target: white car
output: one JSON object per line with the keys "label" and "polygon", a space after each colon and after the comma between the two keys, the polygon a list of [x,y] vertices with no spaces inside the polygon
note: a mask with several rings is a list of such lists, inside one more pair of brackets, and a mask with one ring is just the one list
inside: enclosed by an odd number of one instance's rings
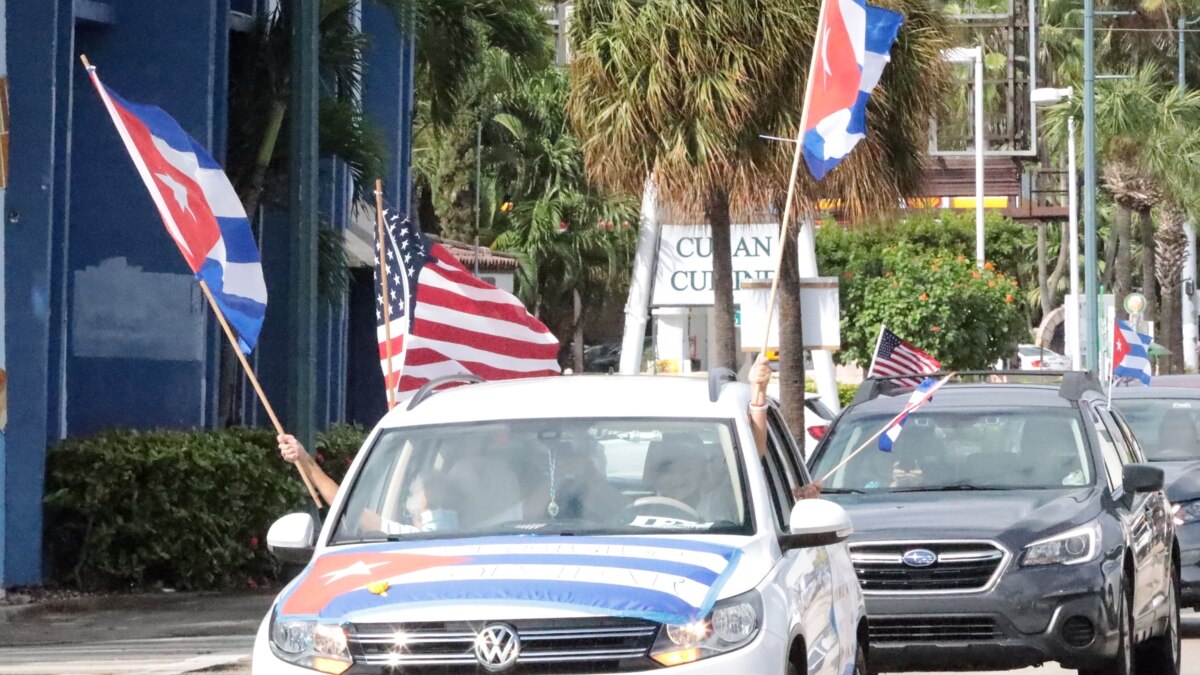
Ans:
{"label": "white car", "polygon": [[1072,369],[1072,363],[1070,357],[1065,356],[1046,348],[1031,344],[1020,344],[1018,350],[1019,366],[1021,370],[1048,370],[1063,371]]}
{"label": "white car", "polygon": [[253,656],[255,674],[434,672],[551,673],[594,672],[763,673],[866,674],[866,625],[863,597],[844,542],[853,529],[844,509],[824,499],[794,500],[791,492],[811,479],[776,408],[770,408],[769,448],[764,458],[756,452],[747,413],[749,390],[717,374],[708,381],[665,377],[563,377],[460,386],[430,395],[432,386],[383,418],[352,465],[319,535],[308,513],[289,514],[272,525],[267,544],[278,558],[308,565],[277,597],[257,635]]}

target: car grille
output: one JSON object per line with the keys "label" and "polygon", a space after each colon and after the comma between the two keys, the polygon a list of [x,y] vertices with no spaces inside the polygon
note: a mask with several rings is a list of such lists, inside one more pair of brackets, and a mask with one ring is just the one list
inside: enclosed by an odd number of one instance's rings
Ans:
{"label": "car grille", "polygon": [[[864,593],[895,593],[970,592],[983,590],[989,586],[1007,557],[1007,552],[992,542],[974,542],[868,543],[851,546],[851,555],[854,567]],[[935,563],[922,567],[913,566],[904,562],[905,553],[920,549],[932,552],[936,557]]]}
{"label": "car grille", "polygon": [[899,617],[871,618],[868,622],[869,636],[871,643],[898,643],[963,642],[985,641],[999,637],[995,620],[989,617],[964,616],[950,617]]}
{"label": "car grille", "polygon": [[[502,622],[516,629],[521,645],[520,654],[514,666],[506,672],[515,675],[529,673],[598,673],[645,669],[651,663],[646,657],[658,631],[658,623],[632,619],[592,617],[590,618],[514,621]],[[474,646],[477,632],[491,622],[453,622],[361,623],[348,625],[348,639],[351,652],[357,664],[401,669],[422,665],[421,672],[455,674],[485,672],[475,659]]]}

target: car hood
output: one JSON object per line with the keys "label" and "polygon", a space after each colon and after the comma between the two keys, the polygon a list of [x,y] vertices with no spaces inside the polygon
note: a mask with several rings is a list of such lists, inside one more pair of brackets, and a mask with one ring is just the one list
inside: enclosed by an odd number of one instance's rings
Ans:
{"label": "car hood", "polygon": [[321,551],[279,597],[276,610],[282,616],[357,622],[456,619],[488,620],[582,616],[634,617],[664,623],[689,623],[707,614],[716,600],[738,594],[758,585],[774,564],[768,537],[716,536],[532,536],[528,535],[377,543],[328,547]]}
{"label": "car hood", "polygon": [[1013,537],[1015,542],[1027,542],[1091,519],[1100,513],[1099,491],[1095,486],[1053,490],[1018,490],[959,492],[922,492],[837,495],[829,496],[849,511],[855,531],[851,541],[930,539],[968,539],[989,538],[1003,541]]}
{"label": "car hood", "polygon": [[1152,465],[1163,469],[1167,495],[1171,502],[1186,501],[1200,499],[1200,461],[1192,461],[1190,462],[1157,462]]}

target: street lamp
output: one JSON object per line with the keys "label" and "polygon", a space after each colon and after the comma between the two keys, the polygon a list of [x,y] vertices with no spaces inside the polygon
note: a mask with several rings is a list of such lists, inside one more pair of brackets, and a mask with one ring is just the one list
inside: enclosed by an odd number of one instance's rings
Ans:
{"label": "street lamp", "polygon": [[955,48],[943,51],[943,59],[952,63],[974,63],[974,109],[975,182],[976,194],[975,202],[976,218],[976,258],[978,267],[982,269],[985,263],[984,217],[984,130],[983,109],[984,105],[983,56],[983,47]]}
{"label": "street lamp", "polygon": [[[1075,119],[1073,113],[1068,119],[1068,183],[1069,234],[1070,246],[1069,251],[1070,291],[1074,304],[1068,307],[1073,320],[1067,323],[1069,330],[1066,340],[1071,345],[1072,368],[1079,371],[1082,367],[1082,353],[1079,329],[1079,310],[1078,227],[1077,215],[1078,211],[1075,136]],[[1073,97],[1073,87],[1065,88],[1038,88],[1031,91],[1031,101],[1036,104],[1050,104]]]}

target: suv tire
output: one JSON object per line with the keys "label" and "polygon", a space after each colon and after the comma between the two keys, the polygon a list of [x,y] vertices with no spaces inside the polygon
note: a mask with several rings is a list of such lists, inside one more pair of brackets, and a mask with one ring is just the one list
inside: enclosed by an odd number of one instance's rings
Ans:
{"label": "suv tire", "polygon": [[1137,650],[1137,669],[1140,675],[1180,675],[1181,651],[1179,625],[1179,584],[1178,577],[1172,573],[1168,599],[1170,614],[1166,631],[1161,635],[1148,640]]}
{"label": "suv tire", "polygon": [[869,670],[864,649],[860,643],[857,648],[855,660],[855,666],[853,671],[853,675],[869,675],[873,672]]}
{"label": "suv tire", "polygon": [[[1132,604],[1128,592],[1122,592],[1121,599],[1118,653],[1114,659],[1103,667],[1096,669],[1079,669],[1079,675],[1133,675],[1135,671],[1133,641],[1133,629]],[[1124,585],[1129,588],[1130,581],[1125,579]]]}

